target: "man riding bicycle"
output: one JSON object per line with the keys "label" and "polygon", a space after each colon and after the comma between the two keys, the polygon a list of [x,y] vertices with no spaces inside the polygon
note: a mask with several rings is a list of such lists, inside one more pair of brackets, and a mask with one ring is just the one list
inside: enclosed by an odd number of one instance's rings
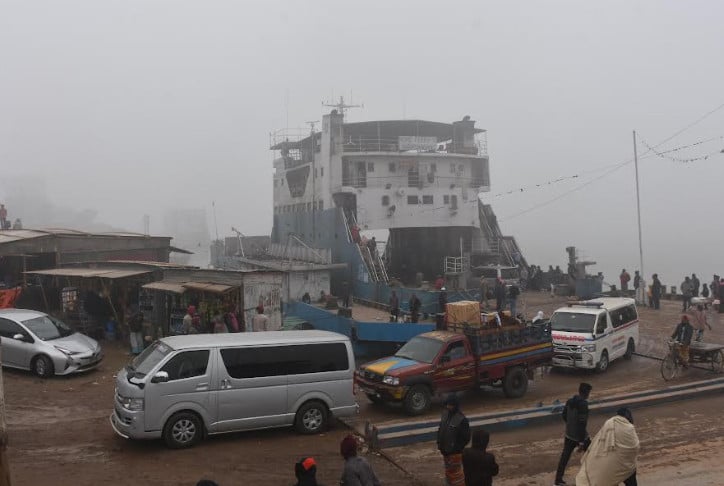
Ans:
{"label": "man riding bicycle", "polygon": [[679,357],[684,368],[688,368],[689,360],[689,349],[693,335],[693,328],[690,323],[687,315],[681,315],[681,321],[677,326],[671,337],[679,343],[678,352],[679,350]]}

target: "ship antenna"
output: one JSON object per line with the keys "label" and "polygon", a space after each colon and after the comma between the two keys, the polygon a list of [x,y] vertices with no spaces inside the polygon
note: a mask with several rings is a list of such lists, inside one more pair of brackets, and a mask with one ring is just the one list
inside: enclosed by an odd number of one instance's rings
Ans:
{"label": "ship antenna", "polygon": [[346,104],[343,96],[340,96],[338,103],[328,102],[329,103],[322,102],[323,106],[331,107],[337,109],[340,114],[345,115],[345,111],[350,108],[364,108],[364,104],[355,105],[351,104]]}

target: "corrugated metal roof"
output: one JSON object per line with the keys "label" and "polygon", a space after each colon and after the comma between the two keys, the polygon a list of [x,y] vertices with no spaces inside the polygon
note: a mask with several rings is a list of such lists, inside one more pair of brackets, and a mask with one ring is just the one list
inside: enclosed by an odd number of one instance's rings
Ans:
{"label": "corrugated metal roof", "polygon": [[81,268],[58,268],[54,269],[49,269],[24,272],[27,274],[31,274],[48,276],[67,277],[92,278],[93,277],[113,279],[125,278],[150,273],[148,270],[131,270],[120,268],[103,268],[99,269]]}
{"label": "corrugated metal roof", "polygon": [[[42,237],[55,236],[75,236],[98,237],[138,238],[171,238],[163,236],[154,236],[144,235],[140,233],[120,232],[90,233],[76,230],[61,228],[46,228],[42,229],[5,230],[0,231],[0,244]],[[185,250],[178,249],[182,254]]]}
{"label": "corrugated metal roof", "polygon": [[224,293],[238,287],[239,286],[234,286],[219,284],[204,282],[186,282],[182,284],[185,288],[199,291],[215,293]]}
{"label": "corrugated metal roof", "polygon": [[29,239],[41,237],[46,236],[50,236],[50,233],[41,231],[33,230],[4,230],[0,232],[0,244]]}
{"label": "corrugated metal roof", "polygon": [[164,281],[157,281],[159,282],[154,282],[143,285],[142,287],[146,289],[166,291],[169,292],[180,294],[184,293],[187,289],[181,283],[177,283]]}

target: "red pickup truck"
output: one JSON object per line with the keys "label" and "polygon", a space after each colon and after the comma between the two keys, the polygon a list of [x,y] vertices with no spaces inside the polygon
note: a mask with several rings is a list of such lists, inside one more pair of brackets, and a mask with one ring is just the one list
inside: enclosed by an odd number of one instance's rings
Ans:
{"label": "red pickup truck", "polygon": [[506,397],[516,398],[524,395],[536,367],[550,362],[553,354],[553,348],[549,325],[528,325],[519,324],[488,329],[466,329],[464,333],[437,331],[421,334],[411,339],[393,356],[380,359],[360,367],[355,374],[355,384],[373,403],[402,402],[406,412],[412,415],[420,415],[430,408],[432,396],[477,388],[483,385],[494,385],[501,384]]}

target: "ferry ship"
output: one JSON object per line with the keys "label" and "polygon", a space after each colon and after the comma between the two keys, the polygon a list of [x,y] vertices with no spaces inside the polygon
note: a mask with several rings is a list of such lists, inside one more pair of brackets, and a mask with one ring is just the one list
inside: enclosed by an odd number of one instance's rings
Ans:
{"label": "ferry ship", "polygon": [[[443,274],[449,288],[462,289],[479,287],[470,269],[492,264],[510,266],[525,264],[514,237],[503,236],[491,207],[480,200],[482,194],[491,190],[486,131],[477,127],[469,115],[451,123],[421,120],[383,120],[346,123],[344,99],[340,103],[321,119],[321,130],[298,131],[280,130],[270,135],[270,149],[275,152],[273,189],[274,219],[271,240],[276,245],[303,244],[314,249],[328,250],[333,263],[348,263],[347,268],[332,274],[332,292],[338,295],[350,290],[357,299],[388,303],[391,280],[401,287],[421,288]],[[388,232],[387,240],[375,246],[357,244],[354,240],[354,224],[366,235]]]}

